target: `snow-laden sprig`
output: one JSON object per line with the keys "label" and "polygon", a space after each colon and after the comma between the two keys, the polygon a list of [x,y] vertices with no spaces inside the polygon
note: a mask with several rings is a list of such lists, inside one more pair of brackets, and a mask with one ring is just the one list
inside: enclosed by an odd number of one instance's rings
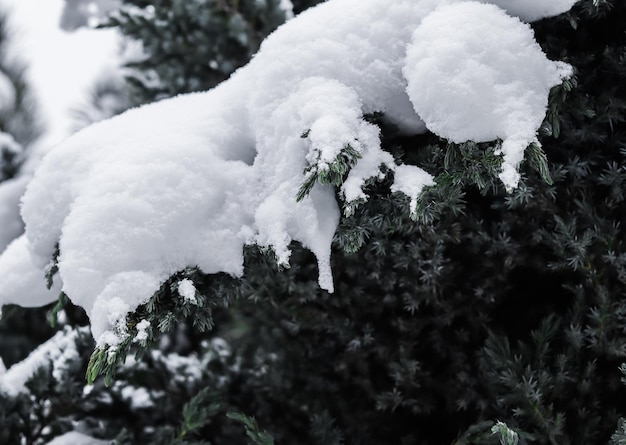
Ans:
{"label": "snow-laden sprig", "polygon": [[519,436],[515,431],[511,429],[503,422],[497,421],[495,425],[491,429],[492,434],[499,434],[500,440],[501,445],[517,445],[519,440]]}
{"label": "snow-laden sprig", "polygon": [[[194,265],[205,274],[224,273],[237,277],[243,274],[243,249],[248,244],[272,250],[279,264],[289,266],[291,241],[298,241],[317,256],[320,286],[332,293],[331,244],[340,219],[339,194],[344,210],[368,198],[364,185],[392,173],[391,191],[407,194],[412,212],[417,210],[422,189],[433,184],[432,176],[418,166],[399,165],[381,146],[379,128],[365,117],[377,113],[407,135],[429,130],[454,142],[501,140],[502,168],[500,178],[508,188],[516,187],[518,166],[528,145],[537,142],[536,132],[544,118],[549,90],[571,71],[565,64],[549,61],[536,43],[529,27],[497,6],[469,1],[401,0],[330,0],[292,19],[267,38],[252,61],[219,86],[207,92],[180,96],[136,109],[84,129],[55,148],[42,162],[23,199],[22,213],[26,224],[26,236],[12,244],[0,258],[0,276],[12,277],[12,285],[0,287],[0,301],[31,304],[54,300],[58,294],[19,296],[14,290],[30,288],[23,278],[43,273],[58,246],[56,284],[77,304],[87,309],[101,352],[110,346],[114,356],[100,356],[101,364],[112,361],[136,337],[136,326],[128,327],[127,315],[148,302],[174,274]],[[556,9],[543,7],[543,2],[526,2],[515,13],[535,18],[566,11],[574,0],[560,0]],[[181,295],[190,295],[183,284]],[[30,253],[35,264],[26,261]]]}

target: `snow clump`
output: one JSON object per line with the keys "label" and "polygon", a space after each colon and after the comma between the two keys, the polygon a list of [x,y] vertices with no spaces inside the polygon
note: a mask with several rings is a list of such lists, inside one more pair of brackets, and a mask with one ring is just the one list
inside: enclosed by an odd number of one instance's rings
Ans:
{"label": "snow clump", "polygon": [[[518,165],[526,145],[536,141],[536,132],[546,112],[548,90],[571,71],[565,64],[547,60],[528,26],[495,6],[478,2],[443,0],[329,0],[287,22],[268,37],[250,63],[211,91],[180,96],[144,106],[84,129],[50,151],[38,169],[23,198],[22,215],[26,225],[26,237],[12,244],[0,259],[0,276],[41,273],[59,248],[57,278],[64,292],[90,315],[93,334],[99,346],[116,345],[127,314],[146,302],[173,273],[197,265],[205,273],[243,274],[243,246],[253,244],[272,249],[278,262],[288,266],[291,241],[298,241],[317,256],[320,286],[332,293],[331,243],[341,215],[333,186],[316,183],[302,200],[295,199],[308,174],[326,172],[348,148],[358,154],[340,193],[346,202],[367,198],[362,188],[367,178],[383,176],[383,166],[396,174],[392,190],[408,194],[413,209],[423,187],[434,184],[432,176],[417,166],[397,166],[391,155],[381,149],[379,128],[363,118],[377,111],[407,135],[429,130],[452,141],[504,139],[502,179],[507,187],[516,186]],[[540,0],[493,1],[518,16],[534,19],[566,11],[576,0],[554,0],[549,8]],[[34,304],[57,298],[54,292],[29,299],[4,284],[0,289],[0,303]],[[31,255],[35,272],[28,272],[24,257]],[[15,288],[24,289],[16,276]],[[190,295],[183,284],[181,294]]]}
{"label": "snow clump", "polygon": [[196,289],[191,280],[187,279],[182,279],[178,284],[178,291],[185,301],[191,304],[197,304]]}

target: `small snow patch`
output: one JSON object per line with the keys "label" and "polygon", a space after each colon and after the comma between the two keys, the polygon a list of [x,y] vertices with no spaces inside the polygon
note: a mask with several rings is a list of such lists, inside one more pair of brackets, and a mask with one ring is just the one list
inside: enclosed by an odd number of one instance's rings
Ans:
{"label": "small snow patch", "polygon": [[191,304],[197,304],[196,292],[197,292],[195,287],[192,281],[188,279],[184,279],[178,282],[178,290],[179,294],[183,297],[184,301]]}

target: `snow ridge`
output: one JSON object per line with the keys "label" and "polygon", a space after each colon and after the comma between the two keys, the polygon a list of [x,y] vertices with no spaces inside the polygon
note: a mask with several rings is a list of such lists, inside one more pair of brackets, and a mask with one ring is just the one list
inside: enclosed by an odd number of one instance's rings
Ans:
{"label": "snow ridge", "polygon": [[[362,117],[378,111],[408,135],[430,130],[455,142],[503,139],[503,183],[512,189],[517,183],[517,168],[528,143],[536,142],[536,132],[545,114],[549,89],[572,71],[567,65],[549,61],[536,43],[529,27],[497,6],[469,1],[425,0],[330,0],[292,19],[268,37],[252,61],[212,91],[180,96],[142,107],[84,129],[52,150],[38,169],[23,199],[22,215],[26,224],[26,239],[14,243],[0,259],[0,277],[17,262],[5,258],[31,253],[37,269],[44,270],[59,243],[58,269],[63,291],[90,314],[94,336],[100,346],[117,344],[115,332],[130,311],[148,300],[170,275],[187,267],[197,266],[205,273],[225,272],[237,277],[243,275],[243,246],[251,243],[272,249],[279,263],[288,266],[291,242],[296,240],[315,253],[319,264],[319,285],[332,293],[331,244],[340,216],[333,186],[317,184],[300,202],[296,198],[308,171],[325,171],[348,147],[359,155],[340,191],[346,203],[367,197],[361,188],[368,178],[382,176],[381,165],[396,173],[392,190],[408,194],[412,207],[424,187],[433,184],[433,177],[416,166],[396,166],[391,155],[380,148],[379,129]],[[545,10],[542,1],[493,1],[506,8],[515,2],[518,15],[534,18],[565,12],[575,0],[555,1],[556,9]],[[16,301],[10,289],[1,289],[0,302]],[[182,285],[183,296],[192,294]],[[485,110],[477,121],[476,110]]]}

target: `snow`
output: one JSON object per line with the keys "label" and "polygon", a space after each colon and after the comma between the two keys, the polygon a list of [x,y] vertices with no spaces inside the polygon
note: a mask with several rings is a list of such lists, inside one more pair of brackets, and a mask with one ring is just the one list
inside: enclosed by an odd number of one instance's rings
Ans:
{"label": "snow", "polygon": [[58,298],[61,288],[60,283],[56,279],[51,289],[47,289],[44,270],[35,266],[29,253],[25,236],[20,237],[12,241],[0,257],[0,277],[2,277],[2,286],[0,286],[0,301],[4,304],[15,304],[25,307],[32,307],[41,306],[54,301]]}
{"label": "snow", "polygon": [[150,407],[154,405],[152,398],[146,388],[142,387],[135,387],[131,385],[125,385],[121,390],[121,395],[123,399],[129,401],[131,409],[135,410]]}
{"label": "snow", "polygon": [[29,354],[27,358],[11,366],[7,371],[0,375],[0,391],[10,396],[14,397],[21,393],[29,392],[25,385],[37,370],[45,366],[51,366],[51,371],[54,378],[59,382],[64,374],[65,376],[68,364],[74,362],[79,358],[76,349],[76,338],[80,335],[86,333],[87,328],[80,328],[76,330],[66,327],[65,329],[56,333],[55,335]]}
{"label": "snow", "polygon": [[570,10],[574,4],[580,0],[481,0],[482,3],[489,3],[497,5],[511,15],[517,17],[526,22],[532,22],[544,18],[555,16]]}
{"label": "snow", "polygon": [[92,437],[75,431],[72,431],[57,437],[48,443],[47,445],[105,445],[110,443],[110,441],[100,440],[96,439]]}
{"label": "snow", "polygon": [[137,329],[137,333],[134,340],[137,342],[145,342],[148,338],[148,330],[150,327],[150,322],[144,319],[138,323],[136,327]]}
{"label": "snow", "polygon": [[188,279],[182,279],[178,284],[178,291],[185,301],[193,304],[197,304],[196,292],[197,292],[195,287],[192,281]]}
{"label": "snow", "polygon": [[548,60],[534,39],[532,29],[496,6],[469,2],[463,2],[442,7],[425,18],[413,35],[413,44],[408,51],[405,75],[409,79],[408,90],[416,111],[431,131],[458,144],[469,140],[484,142],[502,138],[503,167],[500,178],[509,191],[517,187],[519,179],[518,167],[523,158],[526,147],[532,143],[539,144],[536,133],[544,118],[550,89],[572,73],[571,66]]}
{"label": "snow", "polygon": [[391,188],[391,192],[399,192],[403,193],[410,198],[410,212],[413,213],[416,211],[417,199],[424,187],[436,185],[433,178],[428,174],[417,167],[410,165],[402,165],[397,167],[395,172],[394,183]]}
{"label": "snow", "polygon": [[[125,315],[149,299],[173,273],[196,265],[205,273],[224,272],[237,277],[243,276],[243,246],[253,243],[272,250],[278,263],[288,268],[291,242],[296,240],[314,253],[318,261],[320,286],[332,293],[331,245],[340,217],[334,186],[316,184],[304,200],[295,200],[307,174],[327,172],[348,146],[359,156],[339,192],[347,203],[368,198],[361,188],[370,177],[381,178],[383,167],[395,173],[391,190],[408,195],[412,212],[423,187],[434,184],[432,176],[417,166],[397,166],[391,155],[380,148],[379,128],[363,119],[364,114],[380,112],[403,132],[413,134],[430,130],[453,141],[504,139],[502,180],[508,188],[516,186],[518,164],[528,143],[536,142],[535,134],[545,114],[549,88],[570,71],[566,65],[547,61],[528,27],[495,6],[481,3],[434,0],[330,0],[289,21],[267,38],[251,62],[213,90],[173,98],[135,109],[84,129],[52,150],[38,169],[23,198],[22,215],[26,224],[26,238],[12,245],[0,258],[0,271],[28,270],[27,251],[32,255],[34,266],[44,270],[59,243],[59,276],[63,291],[89,314],[97,344],[115,346],[127,334]],[[527,13],[533,17],[540,4],[529,0]],[[3,286],[0,302],[11,298],[12,288]],[[40,303],[50,295],[24,299],[24,304]],[[189,287],[183,283],[181,296],[190,295]]]}

